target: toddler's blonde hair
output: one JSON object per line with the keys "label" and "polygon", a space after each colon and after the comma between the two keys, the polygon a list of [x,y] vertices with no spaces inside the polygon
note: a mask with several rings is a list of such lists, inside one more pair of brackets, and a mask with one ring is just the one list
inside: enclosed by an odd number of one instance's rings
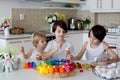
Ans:
{"label": "toddler's blonde hair", "polygon": [[34,32],[32,35],[31,40],[32,38],[32,43],[36,48],[37,46],[36,45],[39,41],[41,38],[45,38],[46,40],[46,35],[40,32]]}

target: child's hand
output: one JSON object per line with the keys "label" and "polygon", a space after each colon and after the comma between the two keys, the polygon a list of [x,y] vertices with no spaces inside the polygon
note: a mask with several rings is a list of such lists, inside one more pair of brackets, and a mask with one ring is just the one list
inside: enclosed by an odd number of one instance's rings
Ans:
{"label": "child's hand", "polygon": [[24,47],[21,47],[20,50],[20,52],[24,53]]}
{"label": "child's hand", "polygon": [[72,60],[73,56],[74,55],[69,54],[65,57],[67,58],[65,59]]}
{"label": "child's hand", "polygon": [[42,60],[42,56],[40,54],[36,54],[36,59],[38,60]]}
{"label": "child's hand", "polygon": [[109,64],[109,58],[105,56],[101,58],[100,61],[105,62],[103,63]]}
{"label": "child's hand", "polygon": [[65,53],[67,59],[70,60],[71,60],[73,56],[70,54],[70,49],[68,48],[66,48]]}
{"label": "child's hand", "polygon": [[70,54],[70,49],[68,48],[66,48],[65,53],[66,56]]}

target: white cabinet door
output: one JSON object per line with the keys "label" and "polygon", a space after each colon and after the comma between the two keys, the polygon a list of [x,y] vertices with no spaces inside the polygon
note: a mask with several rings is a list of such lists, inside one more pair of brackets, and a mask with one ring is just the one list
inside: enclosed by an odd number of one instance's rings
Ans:
{"label": "white cabinet door", "polygon": [[83,43],[81,44],[83,44],[87,41],[89,40],[88,35],[88,33],[84,33],[82,34],[83,38]]}
{"label": "white cabinet door", "polygon": [[25,52],[28,52],[29,50],[29,49],[33,48],[32,42],[30,38],[25,38],[27,39],[24,39],[22,44],[24,45],[21,45],[25,48]]}
{"label": "white cabinet door", "polygon": [[[119,40],[118,36],[108,35],[107,34],[104,40],[107,44],[108,43],[109,46],[113,46],[118,47]],[[117,49],[113,49],[113,52],[114,50],[117,54],[118,53]]]}
{"label": "white cabinet door", "polygon": [[120,35],[118,38],[118,54],[120,57]]}
{"label": "white cabinet door", "polygon": [[14,48],[15,48],[18,53],[20,53],[20,46],[22,46],[22,40],[20,39],[16,39],[12,40],[6,40],[6,46],[9,45]]}
{"label": "white cabinet door", "polygon": [[90,5],[90,11],[93,12],[120,12],[120,4],[119,6],[120,0],[91,0]]}
{"label": "white cabinet door", "polygon": [[113,8],[116,9],[120,9],[120,0],[113,0]]}
{"label": "white cabinet door", "polygon": [[32,43],[30,38],[24,38],[22,39],[16,39],[10,40],[6,40],[6,46],[9,45],[13,47],[14,48],[16,48],[17,52],[20,53],[20,47],[22,47],[22,45],[25,49],[25,51],[28,51],[31,47],[32,49]]}
{"label": "white cabinet door", "polygon": [[89,1],[90,7],[90,9],[93,10],[97,10],[98,8],[98,1],[100,0],[91,0]]}
{"label": "white cabinet door", "polygon": [[112,0],[99,0],[101,1],[100,4],[100,9],[106,9],[104,10],[108,9],[111,9],[112,7]]}
{"label": "white cabinet door", "polygon": [[67,34],[65,39],[71,43],[72,43],[75,51],[74,50],[75,54],[75,55],[78,54],[79,50],[80,51],[82,45],[81,45],[83,40],[82,39],[82,33],[75,33],[73,34]]}

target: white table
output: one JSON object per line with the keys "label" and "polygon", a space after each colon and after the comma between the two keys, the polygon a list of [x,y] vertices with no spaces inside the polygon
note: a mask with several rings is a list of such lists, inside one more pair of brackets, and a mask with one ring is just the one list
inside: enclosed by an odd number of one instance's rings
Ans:
{"label": "white table", "polygon": [[[103,79],[95,75],[92,71],[86,70],[85,69],[83,73],[81,73],[79,71],[79,69],[77,69],[75,75],[70,77],[62,78],[48,78],[44,77],[40,74],[39,73],[37,70],[29,69],[23,69],[21,66],[18,70],[7,73],[4,72],[0,73],[0,80],[106,80],[104,79]],[[119,80],[120,80],[120,79],[116,79]]]}

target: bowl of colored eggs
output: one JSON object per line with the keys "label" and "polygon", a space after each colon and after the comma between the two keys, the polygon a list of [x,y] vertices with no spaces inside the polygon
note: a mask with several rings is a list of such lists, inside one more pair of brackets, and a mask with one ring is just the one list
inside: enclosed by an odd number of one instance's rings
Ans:
{"label": "bowl of colored eggs", "polygon": [[75,63],[70,61],[71,60],[62,59],[58,60],[52,59],[54,60],[48,60],[40,62],[37,67],[40,74],[41,74],[47,77],[51,77],[55,78],[62,77],[73,76],[75,73],[76,64]]}

